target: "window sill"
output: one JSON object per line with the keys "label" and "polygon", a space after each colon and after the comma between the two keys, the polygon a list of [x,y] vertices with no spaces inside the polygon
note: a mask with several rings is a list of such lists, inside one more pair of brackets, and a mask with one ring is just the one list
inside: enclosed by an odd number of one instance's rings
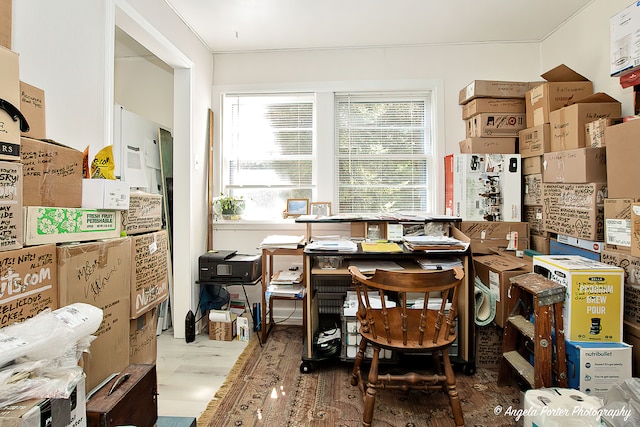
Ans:
{"label": "window sill", "polygon": [[251,230],[255,229],[260,230],[267,228],[271,230],[276,230],[280,229],[284,230],[299,229],[303,232],[306,228],[306,224],[300,223],[296,223],[294,219],[290,218],[291,219],[274,219],[252,220],[247,220],[243,219],[237,220],[218,220],[214,221],[212,226],[214,230],[219,229],[223,230],[234,229]]}

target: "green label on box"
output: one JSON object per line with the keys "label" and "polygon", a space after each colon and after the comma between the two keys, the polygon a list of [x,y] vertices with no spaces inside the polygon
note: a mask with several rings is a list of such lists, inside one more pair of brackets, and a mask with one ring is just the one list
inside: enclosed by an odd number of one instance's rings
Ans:
{"label": "green label on box", "polygon": [[45,208],[38,208],[37,223],[37,233],[40,235],[65,234],[105,231],[111,231],[116,229],[116,212],[112,211],[104,211],[68,208]]}

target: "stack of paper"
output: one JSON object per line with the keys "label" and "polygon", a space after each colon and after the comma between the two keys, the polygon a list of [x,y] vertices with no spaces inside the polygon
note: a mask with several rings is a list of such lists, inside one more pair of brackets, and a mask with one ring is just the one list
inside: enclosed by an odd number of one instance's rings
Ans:
{"label": "stack of paper", "polygon": [[270,235],[263,240],[260,245],[261,248],[271,248],[296,249],[304,245],[305,239],[304,235],[297,236],[291,235]]}
{"label": "stack of paper", "polygon": [[412,250],[436,250],[440,251],[445,250],[460,251],[464,251],[468,248],[469,243],[461,241],[452,237],[444,236],[405,236],[404,239],[405,245]]}
{"label": "stack of paper", "polygon": [[429,270],[447,270],[452,269],[457,266],[463,267],[462,261],[458,258],[452,257],[429,257],[431,258],[418,259],[417,261],[422,269]]}
{"label": "stack of paper", "polygon": [[272,275],[271,281],[270,283],[274,285],[298,284],[302,282],[302,271],[298,270],[288,270],[284,271],[278,271]]}
{"label": "stack of paper", "polygon": [[349,252],[357,252],[357,244],[350,240],[319,240],[310,243],[306,246],[305,251],[326,251]]}
{"label": "stack of paper", "polygon": [[268,286],[266,294],[267,298],[271,296],[279,296],[294,297],[298,299],[304,298],[306,291],[305,285],[276,285],[272,284]]}
{"label": "stack of paper", "polygon": [[350,265],[357,267],[361,273],[366,274],[375,272],[375,270],[403,270],[403,267],[396,263],[392,261],[388,260],[381,260],[351,260]]}
{"label": "stack of paper", "polygon": [[361,245],[363,252],[384,253],[399,253],[403,252],[402,248],[398,244],[394,242],[362,242]]}

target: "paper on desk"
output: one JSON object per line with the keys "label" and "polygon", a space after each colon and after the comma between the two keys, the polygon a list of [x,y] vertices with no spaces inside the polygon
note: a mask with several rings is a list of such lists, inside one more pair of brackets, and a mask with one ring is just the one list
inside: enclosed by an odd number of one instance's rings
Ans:
{"label": "paper on desk", "polygon": [[310,243],[306,246],[305,251],[327,251],[350,252],[357,252],[357,244],[350,240],[318,240]]}
{"label": "paper on desk", "polygon": [[393,261],[387,260],[351,260],[349,264],[356,267],[363,273],[373,273],[376,269],[387,270],[403,270],[403,267]]}

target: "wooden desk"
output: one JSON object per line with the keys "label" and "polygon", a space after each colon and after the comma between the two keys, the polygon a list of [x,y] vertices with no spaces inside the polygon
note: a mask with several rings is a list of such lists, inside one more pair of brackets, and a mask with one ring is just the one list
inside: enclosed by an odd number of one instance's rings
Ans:
{"label": "wooden desk", "polygon": [[[353,253],[319,251],[313,252],[304,250],[304,261],[305,283],[307,287],[306,313],[307,318],[301,367],[301,372],[310,372],[312,362],[321,361],[323,358],[314,352],[313,339],[317,329],[321,322],[322,312],[321,302],[323,298],[321,287],[328,283],[337,283],[336,293],[342,292],[342,288],[351,286],[351,277],[347,269],[350,261],[355,259],[372,260],[391,260],[401,263],[414,262],[418,258],[426,258],[437,255],[452,255],[461,259],[465,273],[465,278],[459,292],[458,307],[458,356],[451,358],[453,363],[463,363],[465,372],[469,374],[475,372],[474,343],[474,296],[470,252],[442,251],[425,253],[424,251],[412,251],[403,246],[403,253],[364,253],[360,251]],[[322,269],[315,267],[315,259],[320,256],[339,256],[343,258],[342,267],[334,270]],[[468,242],[468,238],[458,230],[454,228],[451,235],[460,240]]]}

